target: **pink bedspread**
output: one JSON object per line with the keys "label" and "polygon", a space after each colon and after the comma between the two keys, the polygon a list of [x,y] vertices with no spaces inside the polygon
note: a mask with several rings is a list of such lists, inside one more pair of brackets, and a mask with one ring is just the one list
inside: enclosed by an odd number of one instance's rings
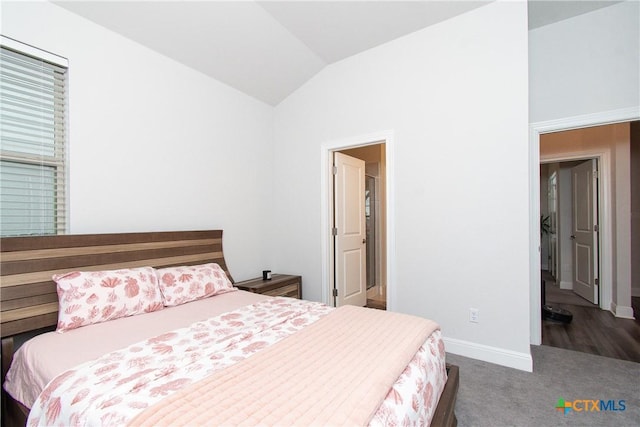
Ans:
{"label": "pink bedspread", "polygon": [[64,333],[50,332],[38,335],[23,344],[15,354],[4,385],[5,390],[15,399],[28,408],[32,407],[38,396],[49,382],[57,376],[84,363],[98,358],[104,355],[171,330],[187,327],[195,322],[207,319],[270,298],[263,295],[242,291],[235,291],[204,299],[142,315],[132,316],[80,328]]}
{"label": "pink bedspread", "polygon": [[[173,393],[247,357],[313,323],[333,309],[320,304],[285,298],[274,298],[203,321],[195,323],[187,328],[160,335],[111,353],[66,372],[51,381],[33,406],[29,420],[29,425],[106,425],[125,424],[142,411]],[[444,351],[439,331],[435,331],[420,348],[409,365],[395,383],[371,420],[372,425],[384,425],[390,422],[428,424],[445,381]]]}
{"label": "pink bedspread", "polygon": [[[350,306],[343,306],[333,311],[313,324],[255,355],[184,388],[144,411],[130,423],[135,426],[208,425],[231,425],[244,426],[267,425],[367,425],[395,382],[423,343],[439,327],[435,322],[417,317]],[[385,369],[369,369],[377,363]]]}

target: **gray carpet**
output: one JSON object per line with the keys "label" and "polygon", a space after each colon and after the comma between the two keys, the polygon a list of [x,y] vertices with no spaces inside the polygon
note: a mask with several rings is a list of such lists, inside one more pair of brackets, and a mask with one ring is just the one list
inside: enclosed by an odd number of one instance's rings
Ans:
{"label": "gray carpet", "polygon": [[[640,364],[546,346],[531,346],[535,372],[529,373],[447,353],[447,362],[460,366],[460,384],[455,412],[460,426],[640,426]],[[566,414],[555,409],[559,398],[571,401],[586,399],[591,400],[624,400],[626,409],[622,411],[578,412],[572,411]]]}

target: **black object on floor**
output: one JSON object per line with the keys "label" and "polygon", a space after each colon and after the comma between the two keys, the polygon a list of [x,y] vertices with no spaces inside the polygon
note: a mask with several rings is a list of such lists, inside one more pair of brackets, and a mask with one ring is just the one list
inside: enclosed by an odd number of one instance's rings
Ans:
{"label": "black object on floor", "polygon": [[572,321],[573,315],[570,311],[560,308],[556,308],[545,303],[546,287],[546,281],[542,279],[542,316],[544,320],[550,320],[568,324]]}

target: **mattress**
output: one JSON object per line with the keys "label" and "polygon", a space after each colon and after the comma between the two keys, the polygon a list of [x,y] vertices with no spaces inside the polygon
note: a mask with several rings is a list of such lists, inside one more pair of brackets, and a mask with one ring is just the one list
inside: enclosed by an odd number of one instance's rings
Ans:
{"label": "mattress", "polygon": [[[224,315],[248,312],[247,307],[258,305],[271,298],[242,291],[237,291],[142,315],[129,317],[76,329],[62,334],[53,332],[40,335],[25,343],[16,353],[4,386],[8,393],[16,400],[31,408],[47,385],[59,375],[110,355],[148,339],[182,328],[193,328],[197,322],[220,318]],[[392,421],[402,423],[413,419],[424,423],[430,420],[446,380],[443,343],[438,329],[425,342],[391,389],[371,421],[373,425],[385,425]],[[293,319],[290,324],[276,327],[276,332],[266,332],[267,337],[251,334],[253,341],[242,341],[242,349],[251,347],[251,351],[240,350],[235,353],[228,347],[218,356],[207,355],[208,359],[224,359],[223,367],[249,356],[263,347],[263,342],[268,341],[269,345],[285,337],[278,329],[289,329],[288,334],[322,316],[329,307],[314,303],[311,313]],[[208,367],[201,367],[202,373],[192,367],[187,367],[193,378],[206,374]],[[223,332],[233,337],[235,331],[226,324]],[[113,421],[119,423],[126,422],[126,418]],[[253,314],[247,314],[248,320]]]}

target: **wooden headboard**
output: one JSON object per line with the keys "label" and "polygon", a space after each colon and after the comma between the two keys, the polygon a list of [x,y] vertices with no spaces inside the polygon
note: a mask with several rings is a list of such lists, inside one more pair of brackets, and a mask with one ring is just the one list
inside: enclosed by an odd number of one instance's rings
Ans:
{"label": "wooden headboard", "polygon": [[188,265],[216,262],[224,269],[231,280],[222,249],[222,230],[190,231],[49,236],[0,238],[0,314],[2,338],[56,325],[58,314],[58,302],[55,283],[52,279],[53,274],[71,271],[92,271],[149,266],[158,268],[171,266]]}

